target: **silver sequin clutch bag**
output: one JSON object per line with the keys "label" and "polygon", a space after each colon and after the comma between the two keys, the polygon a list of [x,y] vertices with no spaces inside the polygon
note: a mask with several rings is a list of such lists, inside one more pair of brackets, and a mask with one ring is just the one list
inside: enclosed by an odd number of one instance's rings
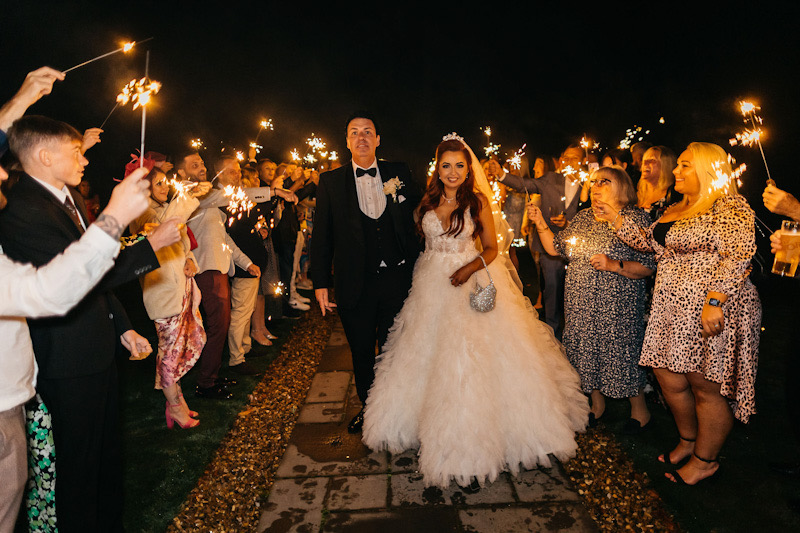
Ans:
{"label": "silver sequin clutch bag", "polygon": [[474,291],[470,295],[470,306],[475,310],[479,312],[488,312],[495,308],[496,294],[496,289],[484,259],[481,255],[478,256],[483,264],[489,278],[489,283],[486,287],[481,287],[477,280],[477,273],[476,276],[476,286]]}

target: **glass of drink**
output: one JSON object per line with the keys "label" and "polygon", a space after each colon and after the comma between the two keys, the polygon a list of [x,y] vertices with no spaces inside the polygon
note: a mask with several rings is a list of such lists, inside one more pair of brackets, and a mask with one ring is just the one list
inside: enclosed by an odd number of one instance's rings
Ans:
{"label": "glass of drink", "polygon": [[794,278],[800,257],[800,222],[788,220],[784,220],[782,224],[780,237],[782,249],[776,253],[772,269],[772,273]]}

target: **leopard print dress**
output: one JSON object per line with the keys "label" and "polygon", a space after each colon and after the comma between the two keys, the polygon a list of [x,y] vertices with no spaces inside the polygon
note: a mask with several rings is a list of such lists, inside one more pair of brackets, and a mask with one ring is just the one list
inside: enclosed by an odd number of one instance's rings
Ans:
{"label": "leopard print dress", "polygon": [[[655,223],[648,228],[641,228],[627,218],[616,234],[634,249],[655,252],[657,264],[655,287],[650,318],[647,326],[640,364],[656,368],[666,368],[677,373],[699,372],[710,381],[721,384],[721,394],[729,400],[736,418],[745,424],[756,411],[754,399],[761,317],[761,305],[757,291],[749,278],[751,259],[756,251],[754,213],[742,195],[721,196],[706,212],[675,222],[666,234],[664,247],[653,238]],[[708,291],[716,291],[729,296],[722,307],[725,319],[722,334],[705,339],[702,334],[701,314]]]}

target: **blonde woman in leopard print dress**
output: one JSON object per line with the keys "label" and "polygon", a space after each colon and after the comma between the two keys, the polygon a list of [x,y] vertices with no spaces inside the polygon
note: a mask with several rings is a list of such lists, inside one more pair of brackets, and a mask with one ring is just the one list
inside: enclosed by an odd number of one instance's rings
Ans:
{"label": "blonde woman in leopard print dress", "polygon": [[724,178],[733,174],[726,153],[717,144],[691,143],[677,160],[675,191],[684,194],[684,199],[670,208],[650,228],[641,228],[606,204],[602,217],[612,223],[620,238],[636,249],[656,252],[657,274],[651,314],[639,363],[653,368],[676,422],[680,439],[675,447],[657,458],[664,463],[681,467],[665,475],[672,481],[692,485],[714,474],[719,468],[718,455],[733,425],[734,418],[746,423],[755,410],[754,394],[761,315],[761,305],[755,287],[749,279],[751,257],[756,252],[754,213],[744,198],[737,193],[735,181]]}

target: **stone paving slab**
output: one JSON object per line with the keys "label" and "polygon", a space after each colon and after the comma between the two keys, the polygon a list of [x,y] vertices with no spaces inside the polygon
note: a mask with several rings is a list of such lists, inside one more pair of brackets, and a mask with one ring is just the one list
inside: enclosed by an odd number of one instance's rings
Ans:
{"label": "stone paving slab", "polygon": [[476,533],[526,532],[539,533],[543,532],[576,533],[587,533],[599,531],[597,527],[583,507],[576,504],[560,504],[529,507],[512,507],[492,509],[472,508],[459,511],[459,518],[465,532]]}
{"label": "stone paving slab", "polygon": [[276,480],[272,486],[267,504],[260,520],[258,528],[259,532],[317,532],[321,524],[323,505],[327,489],[328,478],[307,478],[305,479],[290,479]]}
{"label": "stone paving slab", "polygon": [[353,513],[331,513],[322,530],[325,533],[426,533],[454,533],[463,531],[460,526],[458,515],[454,509],[445,507],[410,509],[379,512]]}
{"label": "stone paving slab", "polygon": [[390,460],[391,469],[393,474],[418,472],[419,469],[417,452],[413,450],[408,450],[400,454],[391,455]]}
{"label": "stone paving slab", "polygon": [[297,446],[290,443],[286,451],[276,474],[277,478],[289,478],[323,476],[342,476],[376,474],[386,474],[388,470],[388,461],[386,452],[374,452],[364,457],[351,461],[344,460],[340,461],[320,462],[300,452]]}
{"label": "stone paving slab", "polygon": [[349,386],[352,379],[352,374],[348,372],[318,372],[313,379],[312,384],[306,399],[306,403],[344,402],[346,399]]}
{"label": "stone paving slab", "polygon": [[340,510],[357,510],[386,508],[387,503],[388,477],[385,473],[380,475],[353,476],[334,478],[330,480],[328,496],[326,502],[326,508],[331,511]]}
{"label": "stone paving slab", "polygon": [[548,469],[544,468],[521,472],[515,477],[510,478],[520,501],[525,502],[560,501],[579,501],[580,497],[572,488],[566,476],[560,468],[556,467]]}
{"label": "stone paving slab", "polygon": [[306,403],[302,409],[297,421],[302,424],[313,423],[323,423],[340,422],[344,419],[345,409],[345,402],[330,402],[328,403]]}
{"label": "stone paving slab", "polygon": [[422,474],[416,473],[408,474],[393,474],[391,479],[392,497],[392,507],[443,505],[473,505],[511,503],[515,502],[513,491],[506,474],[502,474],[495,482],[487,485],[475,494],[467,494],[454,483],[444,490],[436,486],[425,487]]}

